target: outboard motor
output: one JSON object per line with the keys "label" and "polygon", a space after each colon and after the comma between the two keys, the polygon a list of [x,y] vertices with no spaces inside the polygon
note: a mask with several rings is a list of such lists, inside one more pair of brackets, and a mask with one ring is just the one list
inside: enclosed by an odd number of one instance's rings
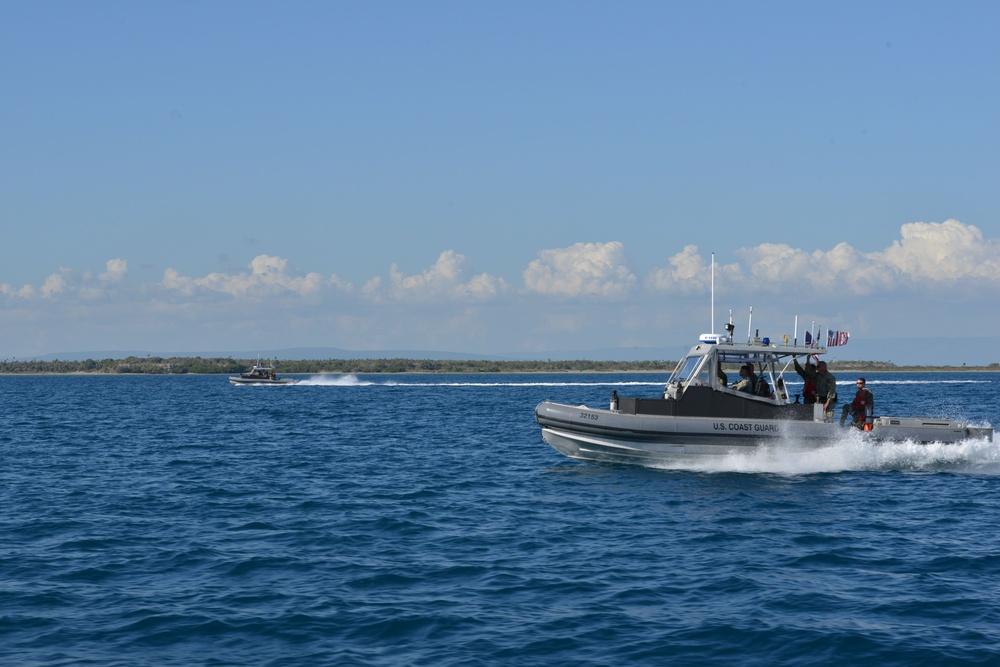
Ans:
{"label": "outboard motor", "polygon": [[617,411],[619,407],[619,398],[616,390],[612,390],[611,394],[610,405],[610,411]]}
{"label": "outboard motor", "polygon": [[864,431],[869,431],[873,430],[873,419],[874,421],[873,412],[873,405],[869,403],[865,407],[865,412],[863,428]]}

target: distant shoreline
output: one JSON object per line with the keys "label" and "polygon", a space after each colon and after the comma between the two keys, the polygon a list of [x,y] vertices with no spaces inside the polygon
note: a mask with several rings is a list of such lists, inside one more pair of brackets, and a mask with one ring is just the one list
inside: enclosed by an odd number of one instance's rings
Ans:
{"label": "distant shoreline", "polygon": [[[434,360],[411,359],[329,359],[325,360],[288,360],[275,362],[278,375],[425,374],[500,374],[563,373],[569,374],[592,373],[657,373],[668,375],[676,365],[676,361],[657,360],[637,361],[594,361],[590,360],[536,361]],[[0,376],[9,375],[237,375],[248,370],[256,360],[224,358],[190,358],[131,357],[124,359],[114,359],[75,361],[0,361]],[[839,374],[937,372],[942,373],[967,373],[1000,372],[1000,364],[995,363],[985,366],[916,365],[902,366],[880,361],[829,361],[831,373]]]}

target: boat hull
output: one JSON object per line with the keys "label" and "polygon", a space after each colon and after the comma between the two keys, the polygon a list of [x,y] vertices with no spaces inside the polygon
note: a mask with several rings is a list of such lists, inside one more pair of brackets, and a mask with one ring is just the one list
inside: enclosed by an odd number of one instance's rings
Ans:
{"label": "boat hull", "polygon": [[[829,446],[851,431],[836,424],[818,421],[659,415],[655,414],[628,414],[617,411],[567,405],[546,401],[536,407],[536,420],[542,428],[543,440],[567,457],[581,460],[638,463],[727,455],[770,445],[779,445],[800,450],[816,449]],[[872,441],[954,442],[980,438],[992,440],[992,429],[977,429],[955,421],[912,418],[878,417],[871,431],[852,430],[859,436]]]}
{"label": "boat hull", "polygon": [[263,378],[247,378],[230,376],[229,379],[230,383],[234,385],[288,385],[295,384],[297,380],[289,378],[283,378],[274,380]]}

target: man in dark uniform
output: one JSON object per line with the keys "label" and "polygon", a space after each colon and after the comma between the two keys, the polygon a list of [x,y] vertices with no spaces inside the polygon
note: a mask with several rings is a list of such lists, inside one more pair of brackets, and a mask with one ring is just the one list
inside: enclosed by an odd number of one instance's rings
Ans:
{"label": "man in dark uniform", "polygon": [[825,361],[819,361],[817,365],[817,403],[822,403],[824,407],[824,417],[825,421],[832,421],[833,414],[837,400],[836,377],[827,370],[827,365]]}

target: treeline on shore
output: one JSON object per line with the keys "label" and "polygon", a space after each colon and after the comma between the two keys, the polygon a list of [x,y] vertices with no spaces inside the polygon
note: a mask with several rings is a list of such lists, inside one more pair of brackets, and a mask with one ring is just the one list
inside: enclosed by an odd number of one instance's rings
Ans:
{"label": "treeline on shore", "polygon": [[[672,369],[676,362],[652,361],[630,361],[626,362],[581,360],[567,361],[424,360],[396,358],[371,359],[281,360],[274,363],[279,374],[338,373],[518,373],[541,372],[660,372]],[[252,359],[181,357],[151,357],[73,361],[51,360],[46,361],[26,360],[0,362],[0,374],[233,374],[249,371],[256,361]],[[272,362],[264,361],[264,366]]]}
{"label": "treeline on shore", "polygon": [[[605,361],[583,360],[547,361],[435,360],[387,358],[373,359],[284,360],[275,363],[278,374],[306,374],[329,373],[353,374],[408,373],[536,373],[581,372],[670,372],[677,361],[654,360],[644,361]],[[257,362],[252,359],[186,357],[133,357],[122,359],[63,361],[9,360],[0,362],[0,374],[238,374],[248,370]],[[829,363],[832,372],[951,371],[999,371],[1000,363],[992,363],[986,366],[898,366],[890,361],[831,361]]]}

